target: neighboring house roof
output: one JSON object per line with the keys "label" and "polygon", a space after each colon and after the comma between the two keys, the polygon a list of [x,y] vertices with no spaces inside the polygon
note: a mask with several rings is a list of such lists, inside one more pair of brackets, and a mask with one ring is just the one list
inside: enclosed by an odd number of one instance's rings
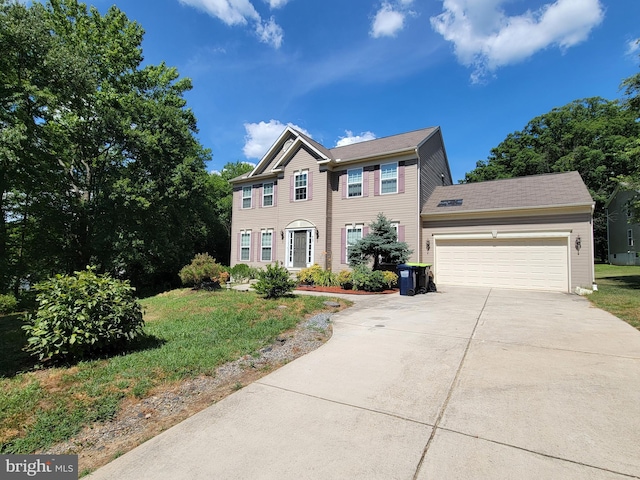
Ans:
{"label": "neighboring house roof", "polygon": [[[605,208],[609,208],[609,206],[614,199],[618,194],[620,192],[633,192],[634,190],[635,189],[631,188],[629,184],[624,182],[622,182],[618,184],[613,192],[610,196],[605,204]],[[635,190],[636,194],[640,194],[640,190]]]}
{"label": "neighboring house roof", "polygon": [[594,202],[578,171],[573,172],[539,175],[436,187],[426,203],[421,213],[425,215],[448,215],[458,213],[465,213],[489,211],[578,206],[593,206]]}
{"label": "neighboring house roof", "polygon": [[[404,152],[411,152],[418,148],[432,135],[439,130],[439,127],[431,127],[400,134],[333,148],[327,148],[303,133],[289,126],[284,131],[257,165],[253,171],[231,180],[231,183],[249,179],[258,179],[273,176],[294,152],[297,144],[304,144],[321,155],[323,162],[329,162],[334,164],[387,156]],[[289,149],[275,164],[269,171],[262,171],[287,138],[292,135],[298,138]]]}

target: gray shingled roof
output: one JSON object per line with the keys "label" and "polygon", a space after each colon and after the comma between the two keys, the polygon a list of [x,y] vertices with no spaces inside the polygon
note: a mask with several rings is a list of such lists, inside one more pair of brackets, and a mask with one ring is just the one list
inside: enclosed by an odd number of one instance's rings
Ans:
{"label": "gray shingled roof", "polygon": [[[328,158],[332,160],[339,160],[343,162],[353,160],[369,157],[379,156],[395,152],[412,150],[416,148],[439,128],[437,127],[429,127],[423,129],[348,145],[329,149],[319,143],[301,132],[292,128],[294,132]],[[231,180],[231,182],[243,180],[248,178],[248,173]],[[256,178],[261,175],[254,175],[250,178]]]}
{"label": "gray shingled roof", "polygon": [[310,144],[314,146],[314,147],[328,158],[331,159],[333,158],[331,153],[330,150],[308,136],[297,130],[294,131],[298,134],[306,141]]}
{"label": "gray shingled roof", "polygon": [[376,156],[399,151],[413,149],[417,147],[437,129],[437,127],[431,127],[401,134],[376,139],[330,149],[332,158],[346,161],[371,156]]}
{"label": "gray shingled roof", "polygon": [[[468,212],[513,209],[536,208],[585,205],[593,205],[593,200],[577,170],[573,172],[539,175],[474,183],[460,184],[436,187],[423,208],[422,215],[445,215],[460,212]],[[462,198],[462,205],[437,207],[442,200],[457,200]]]}

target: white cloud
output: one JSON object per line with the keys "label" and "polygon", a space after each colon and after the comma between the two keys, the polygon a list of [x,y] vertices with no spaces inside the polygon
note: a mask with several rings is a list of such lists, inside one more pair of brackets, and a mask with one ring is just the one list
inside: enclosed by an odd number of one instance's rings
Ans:
{"label": "white cloud", "polygon": [[336,143],[335,147],[339,147],[361,142],[375,139],[377,138],[375,134],[369,131],[363,132],[359,135],[353,135],[353,131],[345,130],[345,137],[339,137],[339,139]]}
{"label": "white cloud", "polygon": [[[264,21],[253,5],[250,0],[179,0],[180,3],[191,6],[204,11],[209,14],[218,18],[229,26],[246,25],[252,22],[255,26],[255,32],[261,42],[272,45],[276,49],[281,46],[283,37],[283,30],[275,21],[272,16],[268,21]],[[270,5],[282,6],[287,2],[283,0],[270,0]]]}
{"label": "white cloud", "polygon": [[289,1],[290,0],[268,0],[269,5],[271,9],[275,9],[280,8],[286,5]]}
{"label": "white cloud", "polygon": [[270,17],[269,21],[259,22],[256,26],[256,33],[259,39],[263,43],[270,44],[277,49],[281,46],[284,35],[282,28],[275,22],[274,17]]}
{"label": "white cloud", "polygon": [[458,59],[463,65],[473,67],[472,82],[480,81],[487,74],[495,71],[499,67],[521,61],[550,46],[557,46],[563,50],[586,40],[591,30],[604,19],[604,10],[599,0],[559,0],[545,4],[536,11],[527,10],[520,15],[507,15],[501,7],[509,0],[443,0],[443,13],[431,19],[432,27],[446,39],[454,44],[455,53]]}
{"label": "white cloud", "polygon": [[626,53],[629,55],[633,55],[634,54],[640,50],[640,38],[636,38],[638,39],[629,40],[627,43],[627,49]]}
{"label": "white cloud", "polygon": [[386,36],[390,37],[394,37],[398,32],[404,28],[406,15],[411,15],[415,14],[407,9],[413,2],[413,0],[400,0],[393,4],[389,2],[384,2],[376,14],[371,25],[370,35],[374,38],[378,38]]}
{"label": "white cloud", "polygon": [[268,122],[261,121],[258,123],[245,123],[244,126],[246,131],[245,140],[245,144],[243,148],[244,155],[248,158],[254,158],[261,159],[282,133],[287,126],[289,126],[301,132],[310,137],[312,137],[310,133],[303,128],[291,123],[284,124],[277,120],[272,119]]}

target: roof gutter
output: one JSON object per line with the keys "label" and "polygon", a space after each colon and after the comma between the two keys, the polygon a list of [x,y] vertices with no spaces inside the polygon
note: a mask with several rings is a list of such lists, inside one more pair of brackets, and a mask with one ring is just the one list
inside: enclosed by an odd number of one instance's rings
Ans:
{"label": "roof gutter", "polygon": [[579,203],[544,206],[510,207],[493,208],[470,210],[447,211],[437,212],[421,213],[421,216],[431,216],[454,217],[475,214],[497,212],[505,212],[512,211],[516,212],[521,211],[529,211],[541,209],[557,209],[581,207],[590,207],[592,213],[595,207],[595,202],[590,203]]}

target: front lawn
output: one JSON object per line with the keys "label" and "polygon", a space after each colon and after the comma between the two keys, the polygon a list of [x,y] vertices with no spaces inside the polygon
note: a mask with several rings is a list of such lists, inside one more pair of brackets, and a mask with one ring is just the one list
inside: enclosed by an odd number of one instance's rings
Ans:
{"label": "front lawn", "polygon": [[599,264],[595,265],[596,282],[599,289],[588,297],[595,305],[617,316],[636,328],[640,330],[640,266],[622,266]]}
{"label": "front lawn", "polygon": [[[246,355],[254,354],[284,332],[291,329],[307,315],[328,309],[323,303],[328,298],[301,295],[267,301],[254,293],[233,291],[199,292],[183,289],[161,294],[141,301],[145,312],[147,338],[128,353],[108,358],[85,361],[69,366],[37,369],[21,350],[26,342],[20,316],[0,316],[0,453],[29,454],[69,438],[91,423],[111,419],[125,398],[144,398],[155,390],[182,380],[202,375],[214,375],[217,367]],[[343,306],[347,304],[343,299],[333,299]]]}

